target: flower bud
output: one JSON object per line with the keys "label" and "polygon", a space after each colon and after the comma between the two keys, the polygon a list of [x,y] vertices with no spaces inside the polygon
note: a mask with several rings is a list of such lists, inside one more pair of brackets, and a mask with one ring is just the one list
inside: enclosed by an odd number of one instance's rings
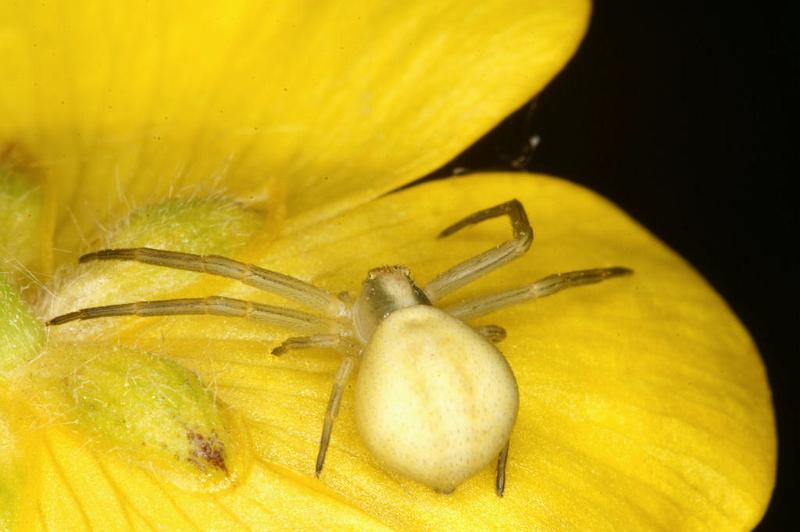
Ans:
{"label": "flower bud", "polygon": [[[174,198],[145,206],[132,212],[113,229],[102,242],[91,243],[89,249],[145,247],[198,254],[212,254],[232,256],[262,229],[265,216],[232,200],[219,197],[206,198]],[[175,297],[178,292],[202,281],[204,294],[214,289],[213,283],[219,281],[196,273],[175,270],[132,262],[108,261],[92,261],[75,267],[71,266],[63,273],[57,291],[59,298],[52,303],[47,315],[55,315],[86,307],[143,300]]]}
{"label": "flower bud", "polygon": [[43,345],[45,334],[43,325],[36,318],[26,303],[4,274],[0,272],[0,377],[4,376],[7,372],[32,359],[39,353]]}
{"label": "flower bud", "polygon": [[123,347],[79,344],[58,346],[58,356],[43,356],[28,375],[28,385],[35,388],[35,396],[42,399],[40,409],[51,421],[73,426],[99,451],[116,453],[172,482],[182,488],[194,491],[212,491],[226,487],[242,475],[246,446],[240,442],[244,436],[238,423],[227,409],[215,400],[213,393],[191,371],[172,361],[147,353]]}

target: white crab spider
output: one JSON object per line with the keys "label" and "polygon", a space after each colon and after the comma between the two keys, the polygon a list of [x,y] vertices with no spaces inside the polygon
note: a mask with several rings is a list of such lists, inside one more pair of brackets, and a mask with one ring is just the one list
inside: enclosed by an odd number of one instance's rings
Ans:
{"label": "white crab spider", "polygon": [[521,202],[513,200],[475,213],[446,228],[439,237],[447,236],[469,225],[500,216],[509,216],[514,237],[494,248],[454,266],[420,288],[411,279],[409,270],[402,266],[384,266],[370,271],[356,300],[342,293],[339,297],[299,279],[218,256],[205,256],[146,248],[100,250],[80,257],[80,263],[96,260],[128,260],[232,278],[299,303],[315,310],[316,314],[219,296],[139,302],[82,309],[50,319],[48,325],[101,317],[131,315],[146,316],[208,314],[259,320],[309,332],[306,336],[290,337],[272,351],[276,356],[294,348],[335,348],[345,356],[336,374],[325,417],[316,464],[316,476],[321,473],[340,399],[357,358],[361,362],[355,390],[355,410],[358,429],[367,448],[387,467],[446,494],[497,457],[496,493],[503,496],[509,439],[518,409],[518,391],[514,375],[502,354],[491,344],[505,339],[505,330],[498,326],[469,327],[464,321],[509,305],[553,294],[562,289],[632,273],[628,268],[610,267],[554,274],[527,285],[444,307],[436,306],[444,296],[527,252],[534,236]]}

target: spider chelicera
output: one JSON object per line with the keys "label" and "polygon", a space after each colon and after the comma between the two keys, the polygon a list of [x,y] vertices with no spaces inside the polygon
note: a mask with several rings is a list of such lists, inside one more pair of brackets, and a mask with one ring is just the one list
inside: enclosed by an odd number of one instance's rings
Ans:
{"label": "spider chelicera", "polygon": [[589,269],[549,275],[530,284],[446,306],[438,306],[443,297],[527,252],[533,240],[533,232],[521,202],[512,200],[469,215],[441,232],[440,237],[448,236],[465,227],[494,217],[509,216],[513,232],[512,238],[441,273],[422,287],[413,282],[405,266],[384,266],[370,270],[356,299],[343,294],[338,296],[299,279],[220,256],[206,256],[146,248],[100,250],[80,257],[82,263],[98,260],[124,260],[227,277],[296,302],[314,313],[219,296],[138,302],[86,308],[52,318],[47,325],[57,325],[76,320],[128,315],[151,316],[204,314],[253,319],[305,332],[304,336],[289,337],[271,351],[275,355],[302,348],[331,348],[345,356],[336,374],[326,413],[316,463],[316,476],[321,473],[342,394],[357,359],[361,362],[354,396],[357,426],[366,447],[387,467],[446,494],[497,457],[496,494],[503,496],[508,445],[518,408],[518,388],[511,368],[493,344],[506,338],[505,329],[495,325],[471,327],[464,322],[503,307],[553,294],[563,289],[632,273],[630,269],[619,267]]}

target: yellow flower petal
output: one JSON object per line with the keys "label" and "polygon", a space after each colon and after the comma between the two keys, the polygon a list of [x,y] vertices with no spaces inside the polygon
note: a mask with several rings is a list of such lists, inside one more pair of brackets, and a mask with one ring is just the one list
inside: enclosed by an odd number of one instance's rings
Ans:
{"label": "yellow flower petal", "polygon": [[[181,509],[203,507],[213,497],[217,519],[249,518],[267,508],[283,508],[287,526],[338,523],[440,528],[521,527],[551,529],[744,529],[754,527],[765,509],[774,481],[776,443],[770,396],[762,364],[753,343],[726,305],[688,265],[610,203],[579,187],[555,179],[496,174],[431,183],[381,198],[300,233],[285,234],[271,245],[246,251],[263,265],[308,279],[334,291],[357,291],[367,270],[381,264],[406,264],[422,284],[452,264],[495,245],[510,234],[505,220],[490,221],[439,241],[437,231],[470,212],[516,197],[527,207],[536,235],[532,250],[521,259],[463,289],[450,300],[518,285],[555,272],[600,266],[623,265],[635,269],[635,275],[502,310],[478,321],[505,326],[509,336],[500,346],[517,376],[521,407],[511,441],[505,498],[498,499],[493,492],[494,471],[491,465],[447,496],[383,470],[362,444],[354,428],[352,390],[346,391],[321,480],[313,479],[314,459],[330,386],[339,356],[318,350],[290,352],[277,359],[268,350],[289,333],[243,320],[210,317],[126,318],[103,320],[91,329],[92,338],[107,338],[171,357],[198,374],[217,398],[245,420],[257,466],[243,482],[216,495],[190,495],[160,483],[158,488],[180,503],[159,507],[167,519],[181,520]],[[62,478],[79,496],[107,496],[113,481],[122,505],[140,511],[153,479],[132,466],[106,465],[107,457],[95,457],[90,470],[114,471],[103,481],[90,479],[72,455],[92,452],[76,443],[60,443],[47,459],[69,469]],[[232,283],[223,283],[226,295],[269,301],[276,299]],[[120,513],[87,506],[92,524],[104,525]],[[40,503],[64,499],[65,485],[48,484]],[[75,512],[73,500],[44,518]],[[201,287],[194,284],[182,294],[201,295]],[[68,335],[80,341],[81,325]],[[162,271],[139,265],[156,277]]]}
{"label": "yellow flower petal", "polygon": [[10,530],[15,522],[27,487],[28,469],[32,461],[32,452],[35,442],[25,430],[23,423],[26,417],[26,409],[18,403],[18,399],[9,395],[4,383],[0,383],[0,530]]}
{"label": "yellow flower petal", "polygon": [[85,440],[62,428],[50,426],[35,426],[33,437],[38,444],[29,455],[36,477],[29,482],[16,517],[17,528],[21,530],[43,529],[76,530],[150,530],[156,528],[171,530],[231,530],[290,527],[292,523],[319,522],[336,529],[378,528],[375,521],[324,486],[313,486],[311,482],[291,471],[263,462],[255,463],[249,473],[249,481],[235,490],[210,493],[199,493],[178,489],[144,469],[133,466],[119,455],[99,453],[87,445]]}
{"label": "yellow flower petal", "polygon": [[0,141],[21,144],[45,168],[61,209],[55,222],[56,248],[74,252],[87,233],[133,204],[160,200],[171,191],[202,193],[222,189],[242,197],[273,198],[286,190],[290,212],[333,211],[384,193],[443,164],[545,85],[573,52],[582,35],[590,11],[588,1],[501,0],[482,4],[420,1],[386,4],[336,1],[306,3],[239,0],[228,2],[90,2],[3,3],[0,7],[0,54],[4,77],[0,89]]}

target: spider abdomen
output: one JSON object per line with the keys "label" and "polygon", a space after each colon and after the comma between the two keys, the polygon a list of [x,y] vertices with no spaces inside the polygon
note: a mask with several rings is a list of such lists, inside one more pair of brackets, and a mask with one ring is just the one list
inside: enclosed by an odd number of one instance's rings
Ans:
{"label": "spider abdomen", "polygon": [[443,492],[450,492],[467,478],[495,460],[508,441],[518,410],[518,393],[515,378],[503,355],[490,343],[463,322],[434,307],[419,305],[401,309],[392,313],[378,326],[365,349],[356,387],[356,417],[360,433],[369,450],[389,468]]}

